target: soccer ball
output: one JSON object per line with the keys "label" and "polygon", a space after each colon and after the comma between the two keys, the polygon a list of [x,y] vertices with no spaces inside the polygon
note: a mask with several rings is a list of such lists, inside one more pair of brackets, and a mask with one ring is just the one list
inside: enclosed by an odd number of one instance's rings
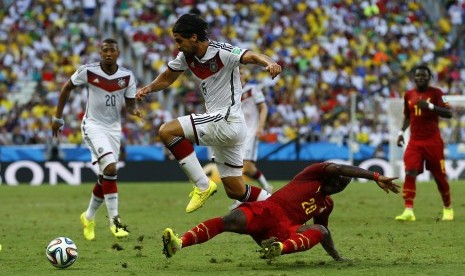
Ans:
{"label": "soccer ball", "polygon": [[66,268],[72,265],[76,261],[78,257],[78,253],[77,248],[74,242],[70,239],[66,237],[57,237],[50,242],[46,248],[46,255],[48,259],[52,265],[58,268]]}

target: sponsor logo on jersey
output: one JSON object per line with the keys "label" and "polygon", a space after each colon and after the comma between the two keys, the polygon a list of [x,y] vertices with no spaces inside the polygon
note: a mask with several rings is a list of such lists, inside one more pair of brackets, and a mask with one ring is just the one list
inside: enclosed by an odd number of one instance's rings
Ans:
{"label": "sponsor logo on jersey", "polygon": [[235,47],[231,52],[232,54],[239,55],[241,53],[241,49],[237,47]]}

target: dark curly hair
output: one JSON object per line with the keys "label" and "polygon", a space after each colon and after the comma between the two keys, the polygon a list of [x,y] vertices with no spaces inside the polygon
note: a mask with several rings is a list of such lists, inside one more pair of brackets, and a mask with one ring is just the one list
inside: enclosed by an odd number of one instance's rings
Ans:
{"label": "dark curly hair", "polygon": [[172,32],[180,34],[184,38],[190,38],[193,34],[197,35],[199,41],[204,41],[208,40],[207,35],[209,34],[208,27],[208,23],[197,15],[193,14],[184,14],[177,20],[172,29]]}

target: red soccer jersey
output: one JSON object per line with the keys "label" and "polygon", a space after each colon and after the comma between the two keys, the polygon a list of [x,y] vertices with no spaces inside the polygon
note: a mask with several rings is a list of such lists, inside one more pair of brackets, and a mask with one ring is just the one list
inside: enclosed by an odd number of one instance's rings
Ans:
{"label": "red soccer jersey", "polygon": [[327,226],[329,215],[333,207],[333,202],[330,197],[321,193],[321,186],[323,182],[328,176],[324,169],[329,163],[316,163],[307,167],[292,179],[289,183],[279,190],[274,193],[267,201],[271,201],[278,204],[284,211],[287,216],[293,223],[298,225],[306,223],[310,219],[314,218],[314,222]]}
{"label": "red soccer jersey", "polygon": [[429,87],[424,91],[420,92],[416,88],[411,90],[407,91],[404,97],[404,115],[406,118],[410,118],[410,124],[411,140],[432,140],[441,139],[438,124],[438,120],[439,116],[433,111],[425,109],[420,109],[417,105],[418,100],[424,100],[441,107],[448,107],[447,103],[444,102],[443,97],[443,93],[439,88]]}

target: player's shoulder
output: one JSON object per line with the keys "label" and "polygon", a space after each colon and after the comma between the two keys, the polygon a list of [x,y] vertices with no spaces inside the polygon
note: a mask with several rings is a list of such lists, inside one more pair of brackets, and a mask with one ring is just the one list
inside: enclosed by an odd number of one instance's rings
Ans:
{"label": "player's shoulder", "polygon": [[231,50],[235,47],[230,44],[225,42],[221,42],[210,40],[209,43],[209,47],[220,50],[222,49],[228,51],[233,51]]}
{"label": "player's shoulder", "polygon": [[118,66],[118,70],[123,73],[134,74],[132,70],[122,66]]}
{"label": "player's shoulder", "polygon": [[441,90],[439,87],[429,86],[429,89],[432,93],[443,94],[442,88]]}
{"label": "player's shoulder", "polygon": [[225,52],[235,54],[239,54],[244,50],[236,46],[232,45],[226,42],[210,41],[209,46],[210,49],[216,51]]}
{"label": "player's shoulder", "polygon": [[81,71],[100,67],[100,63],[98,62],[92,62],[94,63],[89,63],[81,65],[78,67],[77,72],[81,72]]}

